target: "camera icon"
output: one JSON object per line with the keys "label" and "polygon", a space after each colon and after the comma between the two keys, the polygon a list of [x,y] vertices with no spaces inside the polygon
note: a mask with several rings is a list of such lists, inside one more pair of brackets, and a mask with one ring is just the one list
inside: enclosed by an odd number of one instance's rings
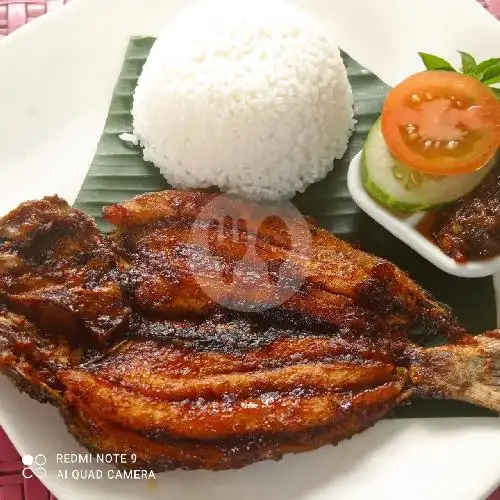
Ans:
{"label": "camera icon", "polygon": [[44,479],[47,474],[46,468],[42,467],[46,464],[47,460],[46,456],[42,454],[37,454],[34,458],[31,454],[27,454],[22,457],[22,462],[25,467],[23,468],[22,473],[23,478],[28,479],[35,477],[39,479]]}

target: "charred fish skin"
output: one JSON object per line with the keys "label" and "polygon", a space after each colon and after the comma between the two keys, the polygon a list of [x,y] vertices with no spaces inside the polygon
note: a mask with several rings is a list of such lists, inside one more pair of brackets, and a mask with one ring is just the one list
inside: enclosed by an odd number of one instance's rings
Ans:
{"label": "charred fish skin", "polygon": [[[291,433],[332,424],[346,412],[355,409],[368,416],[371,406],[390,399],[399,399],[403,385],[401,379],[406,372],[398,370],[393,366],[377,365],[359,366],[355,363],[333,363],[309,363],[304,366],[291,366],[248,373],[216,373],[191,380],[188,376],[175,379],[160,367],[161,377],[146,370],[134,372],[134,376],[121,381],[109,367],[90,371],[77,369],[64,370],[58,375],[65,387],[68,400],[83,402],[94,414],[115,424],[150,435],[163,435],[173,439],[188,439],[212,441],[245,435],[262,434],[276,434],[285,430]],[[123,373],[125,364],[119,367],[119,374]],[[184,368],[187,373],[190,365]]]}
{"label": "charred fish skin", "polygon": [[60,377],[65,386],[68,405],[65,415],[72,432],[82,442],[93,449],[115,450],[125,446],[158,470],[177,468],[222,470],[241,467],[260,460],[281,458],[284,453],[305,451],[346,439],[372,425],[410,394],[404,390],[408,370],[384,362],[353,357],[349,346],[330,338],[280,338],[265,346],[238,350],[231,353],[207,349],[192,350],[150,340],[134,340],[124,343],[107,358],[86,366],[62,371]]}
{"label": "charred fish skin", "polygon": [[[261,278],[249,262],[247,287],[234,287],[231,280],[224,280],[224,273],[230,274],[250,245],[267,265],[286,260],[293,264],[289,270],[289,281],[303,283],[292,296],[280,303],[280,309],[322,319],[336,327],[359,332],[372,331],[374,336],[382,328],[407,330],[419,325],[431,335],[440,335],[455,341],[466,333],[449,309],[435,300],[391,263],[353,248],[324,230],[307,221],[310,237],[308,246],[291,246],[287,227],[297,227],[296,216],[285,212],[282,218],[286,226],[272,217],[262,222],[258,204],[231,197],[197,192],[164,191],[143,195],[104,209],[104,217],[118,228],[112,237],[130,260],[128,290],[136,308],[163,317],[209,314],[220,304],[237,306],[243,304],[246,310],[260,310],[264,304],[273,302],[276,288]],[[227,231],[217,232],[217,238],[211,238],[210,220],[224,221]],[[244,221],[235,233],[227,212],[235,220]],[[210,210],[203,209],[215,199],[222,201]]]}
{"label": "charred fish skin", "polygon": [[49,402],[56,405],[60,405],[62,388],[57,377],[59,371],[79,364],[79,355],[71,349],[66,339],[60,337],[54,338],[41,331],[32,323],[22,316],[12,313],[3,306],[0,309],[0,371],[8,376],[22,392],[26,392],[31,397],[42,403]]}
{"label": "charred fish skin", "polygon": [[127,324],[130,310],[124,303],[118,277],[124,265],[109,239],[99,232],[93,220],[81,212],[73,209],[61,198],[53,196],[37,201],[24,203],[0,220],[0,300],[11,310],[25,316],[40,325],[42,329],[57,335],[70,336],[74,345],[87,344],[106,344],[112,336]]}
{"label": "charred fish skin", "polygon": [[[291,252],[291,272],[307,278],[301,288],[282,305],[263,311],[231,312],[201,292],[198,279],[215,280],[210,268],[201,266],[195,280],[186,260],[204,249],[189,247],[188,231],[193,218],[207,200],[206,193],[163,192],[147,195],[109,208],[106,215],[119,226],[111,238],[100,235],[91,219],[56,197],[23,204],[0,221],[0,370],[31,396],[58,406],[71,433],[92,452],[136,453],[138,462],[122,466],[168,470],[177,468],[223,470],[337,443],[366,429],[412,395],[457,398],[500,411],[499,333],[493,332],[474,338],[465,335],[449,310],[438,303],[392,264],[357,250],[309,223],[312,245],[310,260],[300,251]],[[258,246],[261,257],[275,263],[287,249],[286,234],[272,221],[259,232],[251,229],[256,204],[230,199],[248,219],[244,239]],[[461,338],[459,343],[426,350],[410,342],[407,329],[423,320],[433,332]],[[252,290],[236,290],[221,283],[220,299],[257,305],[270,291],[265,284]],[[233,242],[229,237],[212,247],[224,265],[233,263],[239,253],[240,233]]]}
{"label": "charred fish skin", "polygon": [[285,453],[298,453],[313,450],[328,444],[333,445],[360,432],[380,419],[393,407],[395,401],[389,401],[370,412],[368,416],[361,418],[345,416],[334,424],[320,428],[314,428],[298,433],[284,432],[272,435],[239,436],[231,439],[198,441],[194,440],[173,440],[164,435],[150,434],[149,436],[114,425],[91,414],[81,402],[76,401],[74,406],[63,412],[68,428],[78,441],[92,451],[98,453],[107,452],[136,453],[138,460],[135,464],[117,464],[118,467],[151,469],[158,472],[180,468],[186,470],[206,469],[216,471],[240,468],[262,460],[280,460]]}
{"label": "charred fish skin", "polygon": [[[128,339],[152,340],[161,345],[173,345],[191,350],[195,352],[212,351],[238,355],[254,348],[264,348],[276,341],[287,339],[293,339],[304,342],[306,346],[313,339],[323,338],[325,347],[330,346],[325,353],[327,357],[332,345],[336,346],[335,355],[351,359],[361,356],[365,359],[397,364],[406,363],[409,339],[400,332],[393,332],[381,329],[374,338],[369,330],[363,335],[358,335],[347,329],[332,328],[330,324],[311,317],[294,314],[281,310],[271,310],[261,314],[237,313],[233,311],[218,310],[209,316],[195,321],[177,321],[147,318],[137,315],[133,316]],[[297,352],[296,356],[301,357],[303,353]]]}
{"label": "charred fish skin", "polygon": [[368,400],[371,393],[366,395],[366,402],[361,395],[354,403],[353,407],[330,424],[322,427],[315,427],[298,432],[286,432],[266,434],[239,435],[233,438],[218,440],[173,439],[164,434],[154,433],[146,434],[115,425],[90,413],[83,403],[76,398],[74,406],[69,406],[62,412],[70,431],[79,442],[95,453],[135,453],[139,460],[133,464],[116,464],[124,468],[145,468],[160,472],[168,470],[181,469],[187,470],[206,469],[216,471],[240,468],[262,460],[278,460],[288,453],[299,453],[313,450],[325,445],[335,445],[341,441],[349,438],[373,425],[399,403],[399,387],[391,388],[385,394],[386,400],[377,399],[377,403]]}

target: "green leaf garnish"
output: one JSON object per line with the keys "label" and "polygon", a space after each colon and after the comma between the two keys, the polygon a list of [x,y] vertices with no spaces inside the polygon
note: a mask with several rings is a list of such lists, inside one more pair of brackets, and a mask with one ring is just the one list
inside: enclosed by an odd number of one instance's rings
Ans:
{"label": "green leaf garnish", "polygon": [[489,67],[484,73],[481,79],[481,81],[485,83],[487,85],[491,84],[499,82],[497,81],[499,80],[493,81],[491,81],[497,79],[500,75],[500,62],[496,64]]}
{"label": "green leaf garnish", "polygon": [[478,79],[482,80],[484,74],[490,67],[500,63],[500,58],[491,58],[484,61],[477,65],[475,72],[475,73],[478,78]]}
{"label": "green leaf garnish", "polygon": [[[500,83],[500,75],[484,82],[485,84],[489,86]],[[492,86],[491,88],[493,88]]]}
{"label": "green leaf garnish", "polygon": [[465,52],[459,51],[459,52],[461,56],[461,68],[463,73],[469,75],[474,75],[477,64],[474,58],[471,54]]}
{"label": "green leaf garnish", "polygon": [[430,54],[419,52],[419,55],[423,62],[425,66],[429,70],[439,70],[452,71],[456,71],[450,63],[443,59],[437,56]]}
{"label": "green leaf garnish", "polygon": [[[477,79],[491,89],[500,101],[500,89],[490,86],[500,82],[500,58],[490,58],[478,64],[472,55],[466,52],[460,51],[461,59],[461,73]],[[458,72],[449,62],[435,55],[419,52],[419,55],[423,62],[427,70],[442,70]]]}

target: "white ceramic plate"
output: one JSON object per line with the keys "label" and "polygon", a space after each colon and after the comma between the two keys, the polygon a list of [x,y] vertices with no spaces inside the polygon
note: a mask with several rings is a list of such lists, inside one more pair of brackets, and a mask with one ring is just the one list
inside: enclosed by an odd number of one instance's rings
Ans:
{"label": "white ceramic plate", "polygon": [[[85,466],[56,464],[56,453],[84,452],[68,434],[56,409],[39,404],[18,393],[5,378],[0,377],[0,422],[22,454],[45,454],[47,458],[45,483],[60,500],[106,499],[219,500],[300,500],[360,500],[368,498],[390,500],[476,500],[485,497],[500,481],[500,422],[494,418],[450,419],[417,419],[380,422],[372,429],[336,447],[326,447],[314,452],[288,457],[277,463],[260,463],[238,471],[218,472],[177,472],[160,474],[155,482],[115,480],[71,480],[71,471]],[[93,156],[107,113],[109,102],[129,35],[156,34],[165,21],[191,0],[74,0],[69,6],[27,26],[0,43],[0,187],[0,214],[23,200],[57,192],[70,201],[74,200]],[[498,35],[496,22],[471,0],[419,0],[418,4],[393,0],[296,0],[336,33],[339,45],[390,84],[419,69],[417,49],[450,57],[455,49],[467,50],[481,58],[492,57],[500,42],[489,48],[479,39]],[[69,479],[57,479],[57,469],[69,469]]]}
{"label": "white ceramic plate", "polygon": [[372,198],[364,187],[361,176],[362,156],[361,151],[353,159],[349,167],[348,176],[348,189],[353,199],[359,207],[385,228],[441,270],[453,275],[473,278],[491,275],[500,270],[500,256],[494,258],[468,262],[464,264],[460,264],[448,256],[436,245],[430,241],[415,228],[425,215],[425,212],[420,212],[407,216],[400,216],[387,209]]}

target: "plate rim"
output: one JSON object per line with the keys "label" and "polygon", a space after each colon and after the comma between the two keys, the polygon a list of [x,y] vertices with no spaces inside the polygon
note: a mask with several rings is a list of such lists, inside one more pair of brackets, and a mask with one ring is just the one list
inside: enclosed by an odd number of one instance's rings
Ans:
{"label": "plate rim", "polygon": [[[36,36],[37,32],[41,33],[53,23],[63,23],[72,16],[77,15],[78,8],[101,8],[106,3],[110,6],[110,0],[102,0],[101,6],[97,0],[75,0],[63,9],[56,10],[41,18],[30,23],[11,35],[0,43],[0,55],[2,51],[11,50],[16,50],[16,45],[19,40],[24,40],[29,37]],[[4,428],[16,447],[22,452],[28,451],[23,440],[19,434],[9,427],[11,425],[4,425]],[[490,482],[484,485],[483,494],[485,495],[494,490],[497,485]],[[63,491],[59,488],[54,488],[53,483],[46,481],[47,486],[55,491]],[[131,0],[120,0],[124,2],[120,7],[125,9],[125,4],[131,4]],[[484,419],[477,417],[474,421],[485,420],[490,421],[495,420],[495,417]],[[411,420],[424,422],[431,419],[425,419],[417,418]],[[456,452],[452,450],[450,454],[450,458],[456,458]],[[442,419],[447,420],[457,421],[458,417],[451,419]],[[499,472],[497,481],[500,480],[500,474]],[[130,32],[129,35],[136,34],[140,34]],[[495,431],[495,436],[499,433]],[[63,500],[63,495],[59,498]],[[153,0],[149,3],[154,4]],[[473,479],[477,481],[477,477]]]}

